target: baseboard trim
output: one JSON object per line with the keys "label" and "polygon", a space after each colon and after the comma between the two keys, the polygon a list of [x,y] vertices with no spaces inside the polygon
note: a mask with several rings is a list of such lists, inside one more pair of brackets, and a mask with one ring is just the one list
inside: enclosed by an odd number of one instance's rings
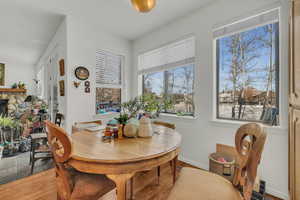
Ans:
{"label": "baseboard trim", "polygon": [[268,187],[267,185],[266,191],[267,193],[273,196],[284,200],[289,200],[290,198],[289,199],[289,195],[286,194],[271,187]]}
{"label": "baseboard trim", "polygon": [[182,156],[179,156],[179,160],[183,162],[199,168],[201,169],[208,170],[209,170],[209,165],[207,164],[202,163],[195,161],[194,161],[190,159],[188,159]]}
{"label": "baseboard trim", "polygon": [[[179,160],[183,162],[191,165],[205,170],[209,170],[209,165],[207,164],[201,163],[197,161],[192,160],[182,156],[179,156]],[[269,194],[275,197],[285,200],[289,200],[289,195],[275,189],[267,186],[266,191]]]}

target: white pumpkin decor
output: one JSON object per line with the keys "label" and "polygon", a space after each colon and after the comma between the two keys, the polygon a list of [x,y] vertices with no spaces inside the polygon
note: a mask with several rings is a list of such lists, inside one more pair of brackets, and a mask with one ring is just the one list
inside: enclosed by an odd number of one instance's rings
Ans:
{"label": "white pumpkin decor", "polygon": [[124,132],[123,134],[127,137],[137,137],[138,133],[138,126],[134,124],[128,123],[130,124],[125,125]]}
{"label": "white pumpkin decor", "polygon": [[153,133],[152,124],[151,126],[151,121],[150,119],[146,117],[142,117],[140,120],[140,125],[138,135],[140,137],[152,137]]}

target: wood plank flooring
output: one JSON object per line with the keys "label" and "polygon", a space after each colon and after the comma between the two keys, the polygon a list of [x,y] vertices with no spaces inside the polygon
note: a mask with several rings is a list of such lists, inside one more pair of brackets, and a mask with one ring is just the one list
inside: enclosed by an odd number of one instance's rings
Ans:
{"label": "wood plank flooring", "polygon": [[[9,183],[8,184],[0,185],[0,199],[3,200],[56,200],[56,192],[55,177],[54,170],[52,169],[32,176]],[[134,177],[134,200],[164,200],[167,198],[168,194],[172,187],[172,176],[169,164],[168,163],[161,168],[161,176],[159,186],[157,183],[157,179],[156,170],[152,170],[151,172],[141,173]],[[267,199],[273,200],[277,200],[279,199],[270,197]],[[184,164],[181,163],[178,172]],[[127,191],[129,196],[130,191]],[[108,197],[107,199],[112,199]]]}

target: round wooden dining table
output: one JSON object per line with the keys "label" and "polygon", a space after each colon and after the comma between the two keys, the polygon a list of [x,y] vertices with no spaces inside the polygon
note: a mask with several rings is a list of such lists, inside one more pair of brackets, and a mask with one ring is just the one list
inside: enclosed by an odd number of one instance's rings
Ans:
{"label": "round wooden dining table", "polygon": [[105,174],[110,179],[115,182],[117,191],[117,200],[126,200],[126,182],[138,172],[150,170],[172,160],[178,156],[180,150],[181,140],[181,135],[175,130],[161,126],[153,125],[154,133],[152,137],[148,138],[130,138],[116,139],[108,141],[102,141],[102,133],[83,131],[73,133],[71,137],[72,143],[72,153],[71,158],[67,163],[79,171],[86,173],[101,174]]}

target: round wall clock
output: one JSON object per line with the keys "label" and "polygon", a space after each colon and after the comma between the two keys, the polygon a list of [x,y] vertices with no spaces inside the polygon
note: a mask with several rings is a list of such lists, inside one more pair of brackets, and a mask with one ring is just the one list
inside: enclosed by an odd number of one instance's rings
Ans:
{"label": "round wall clock", "polygon": [[75,71],[75,75],[77,79],[82,80],[87,80],[89,77],[89,71],[86,67],[80,66],[76,68]]}

